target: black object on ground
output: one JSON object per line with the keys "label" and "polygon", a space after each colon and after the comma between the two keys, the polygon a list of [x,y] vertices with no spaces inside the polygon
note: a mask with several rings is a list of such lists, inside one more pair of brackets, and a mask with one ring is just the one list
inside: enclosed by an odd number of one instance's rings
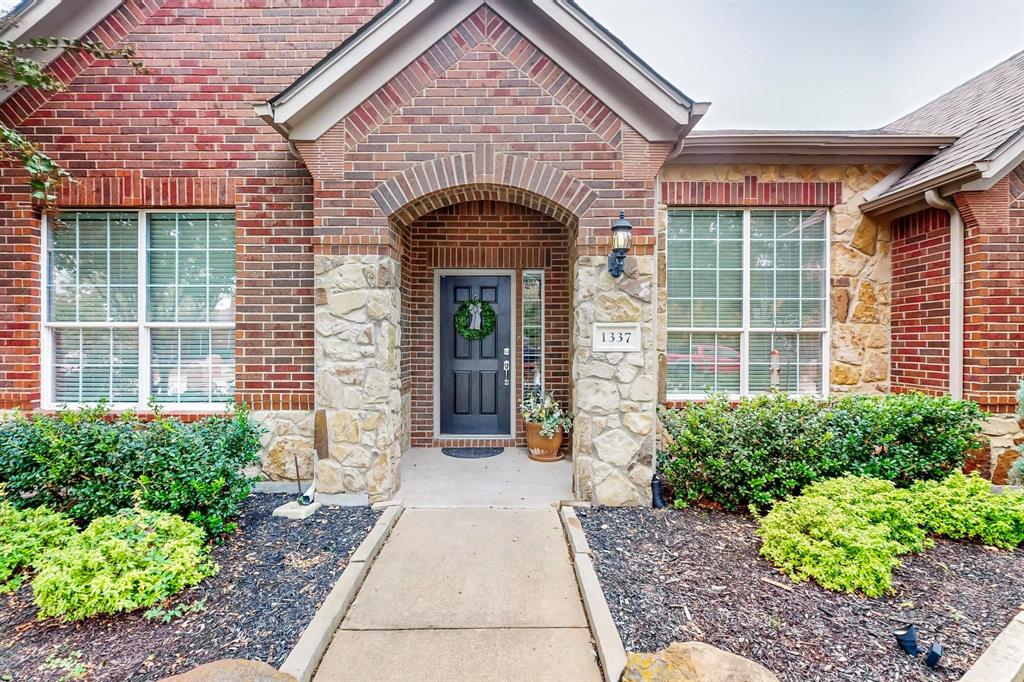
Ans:
{"label": "black object on ground", "polygon": [[919,652],[916,627],[911,623],[903,628],[894,631],[894,635],[900,647],[910,656],[916,656]]}
{"label": "black object on ground", "polygon": [[442,453],[450,457],[468,459],[486,458],[495,456],[501,454],[505,448],[499,447],[442,447]]}
{"label": "black object on ground", "polygon": [[665,507],[665,503],[663,493],[662,481],[656,474],[652,479],[651,487],[652,489],[652,507],[656,509],[660,509]]}
{"label": "black object on ground", "polygon": [[931,668],[936,668],[943,654],[943,646],[938,642],[936,642],[931,645],[926,655],[925,660],[926,665]]}
{"label": "black object on ground", "polygon": [[0,595],[0,679],[52,682],[69,678],[66,664],[88,670],[82,679],[109,682],[156,680],[220,658],[254,659],[279,667],[322,602],[341,575],[352,552],[366,536],[380,514],[367,507],[323,507],[312,518],[298,522],[270,515],[275,507],[294,499],[294,494],[252,494],[244,501],[238,531],[211,550],[220,572],[160,605],[168,623],[159,617],[147,621],[144,610],[67,624],[54,619],[39,622],[28,584],[13,594]]}

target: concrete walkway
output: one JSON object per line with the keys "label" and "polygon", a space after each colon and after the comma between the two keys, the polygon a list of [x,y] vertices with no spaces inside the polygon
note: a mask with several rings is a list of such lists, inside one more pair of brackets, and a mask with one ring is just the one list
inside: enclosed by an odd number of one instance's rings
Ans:
{"label": "concrete walkway", "polygon": [[525,449],[509,447],[495,457],[476,459],[460,459],[444,455],[439,448],[413,448],[404,452],[401,459],[401,488],[397,496],[408,508],[487,507],[516,508],[547,508],[562,500],[573,499],[572,482],[572,465],[569,459],[548,463],[530,460]]}
{"label": "concrete walkway", "polygon": [[599,682],[601,677],[560,521],[554,509],[406,509],[371,568],[364,583],[322,661],[313,682],[359,681],[364,682]]}

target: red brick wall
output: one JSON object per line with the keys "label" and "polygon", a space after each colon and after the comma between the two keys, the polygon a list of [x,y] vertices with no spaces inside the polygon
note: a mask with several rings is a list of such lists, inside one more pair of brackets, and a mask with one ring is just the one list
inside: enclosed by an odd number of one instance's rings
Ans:
{"label": "red brick wall", "polygon": [[[96,28],[93,39],[134,43],[150,75],[135,75],[127,67],[73,56],[59,59],[54,68],[71,82],[69,91],[44,98],[33,92],[18,93],[0,108],[0,120],[14,124],[73,172],[80,184],[69,187],[60,201],[64,206],[97,207],[235,207],[238,226],[237,394],[260,408],[304,408],[312,405],[312,275],[313,183],[302,162],[292,156],[280,135],[254,116],[251,105],[278,93],[385,5],[387,0],[319,0],[315,3],[287,0],[130,0]],[[0,407],[33,407],[39,401],[39,217],[30,207],[21,172],[7,168],[0,171],[0,283]]]}
{"label": "red brick wall", "polygon": [[[411,391],[411,442],[414,447],[441,445],[443,441],[434,440],[434,269],[493,268],[515,270],[513,285],[516,300],[515,327],[521,326],[521,275],[524,270],[544,270],[544,384],[564,406],[569,406],[569,344],[570,310],[568,246],[570,237],[568,228],[545,214],[517,204],[493,201],[470,201],[439,209],[421,217],[405,228],[402,240],[402,363],[403,391]],[[513,404],[518,404],[522,383],[521,340],[518,334],[512,341],[516,370],[512,394]],[[523,425],[517,415],[515,444],[525,444]]]}
{"label": "red brick wall", "polygon": [[1024,167],[1018,167],[988,191],[955,194],[955,201],[965,221],[965,326],[964,397],[981,402],[990,411],[1010,412],[1016,404],[1014,396],[1024,372]]}
{"label": "red brick wall", "polygon": [[[319,184],[315,221],[322,243],[361,244],[369,240],[396,245],[400,237],[396,228],[428,210],[467,199],[451,187],[511,187],[521,190],[511,199],[551,213],[574,213],[580,242],[606,252],[610,226],[621,209],[630,217],[641,250],[653,238],[654,172],[670,149],[670,143],[639,143],[623,121],[489,8],[483,6],[316,142],[297,145],[313,167]],[[402,208],[433,191],[434,205],[419,206],[413,216]],[[431,183],[406,182],[420,174]],[[628,156],[624,149],[624,134],[630,141]],[[402,216],[394,225],[389,217],[400,212]]]}
{"label": "red brick wall", "polygon": [[891,373],[891,388],[896,392],[914,389],[937,395],[949,392],[949,260],[950,256],[949,213],[936,209],[929,209],[892,221],[892,262]]}

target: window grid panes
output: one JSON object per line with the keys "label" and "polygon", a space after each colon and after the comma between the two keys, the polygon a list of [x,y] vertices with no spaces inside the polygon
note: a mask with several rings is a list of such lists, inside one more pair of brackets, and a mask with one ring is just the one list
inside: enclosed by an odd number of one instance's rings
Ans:
{"label": "window grid panes", "polygon": [[49,322],[121,322],[137,320],[138,262],[138,231],[137,214],[76,212],[63,215],[53,226],[48,257]]}
{"label": "window grid panes", "polygon": [[668,308],[668,393],[676,396],[700,396],[710,391],[743,394],[777,390],[789,393],[822,394],[827,305],[827,212],[823,209],[777,210],[699,209],[670,209],[667,236]]}
{"label": "window grid panes", "polygon": [[167,212],[155,213],[83,211],[62,214],[48,229],[46,331],[50,361],[48,397],[55,404],[93,402],[103,399],[122,404],[145,405],[151,395],[160,403],[222,403],[233,394],[234,360],[235,221],[231,212]]}
{"label": "window grid panes", "polygon": [[521,325],[522,363],[522,392],[524,397],[531,391],[535,392],[543,389],[544,375],[543,305],[543,274],[539,272],[524,272],[522,276],[522,321]]}

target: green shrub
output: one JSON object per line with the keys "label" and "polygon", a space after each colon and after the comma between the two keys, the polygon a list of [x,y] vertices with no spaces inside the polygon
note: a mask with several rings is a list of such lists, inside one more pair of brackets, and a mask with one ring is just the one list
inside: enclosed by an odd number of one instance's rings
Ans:
{"label": "green shrub", "polygon": [[813,580],[826,589],[844,592],[860,591],[869,596],[878,596],[892,590],[891,572],[899,565],[898,555],[922,549],[928,542],[925,532],[915,522],[914,510],[891,482],[859,477],[846,477],[812,484],[798,497],[778,504],[760,520],[758,534],[763,540],[761,554],[795,581]]}
{"label": "green shrub", "polygon": [[711,395],[706,402],[691,403],[677,410],[662,410],[661,419],[673,440],[659,454],[659,467],[676,492],[678,506],[701,501],[712,502],[732,511],[752,506],[765,510],[775,501],[797,493],[812,482],[849,473],[892,480],[903,487],[917,480],[941,478],[962,464],[965,450],[975,446],[982,413],[975,403],[913,393],[880,397],[850,396],[828,401],[807,397],[798,399],[776,394],[744,398],[734,404],[722,395]]}
{"label": "green shrub", "polygon": [[65,410],[53,415],[35,415],[30,420],[20,415],[0,424],[0,482],[6,483],[13,503],[23,507],[44,505],[62,512],[79,521],[87,521],[131,506],[137,485],[135,478],[143,437],[137,418],[130,412],[111,420],[105,404],[96,407],[77,410]]}
{"label": "green shrub", "polygon": [[250,420],[247,409],[239,404],[230,416],[215,416],[187,424],[156,412],[152,421],[142,421],[131,412],[113,416],[103,404],[94,408],[61,411],[55,415],[36,415],[29,419],[19,417],[0,423],[0,483],[7,483],[13,505],[24,508],[44,505],[62,512],[83,524],[132,506],[138,499],[145,508],[170,511],[201,525],[211,535],[232,529],[228,520],[252,488],[252,482],[242,472],[244,467],[258,461],[260,427]]}
{"label": "green shrub", "polygon": [[202,530],[172,514],[128,508],[115,515],[99,517],[91,522],[85,530],[74,536],[62,547],[48,551],[37,562],[38,573],[31,583],[40,617],[59,617],[70,622],[99,614],[110,614],[150,606],[215,573],[216,567],[210,559]]}
{"label": "green shrub", "polygon": [[904,486],[919,480],[939,480],[963,465],[966,450],[980,446],[977,439],[984,414],[976,403],[954,399],[949,396],[930,396],[914,392],[880,397],[850,396],[833,401],[827,408],[833,436],[829,449],[832,457],[847,464],[846,472],[890,480]]}
{"label": "green shrub", "polygon": [[993,493],[989,482],[976,475],[966,476],[958,472],[939,482],[928,481],[916,484],[910,488],[911,498],[919,524],[929,533],[955,539],[976,539],[987,545],[1008,549],[1024,544],[1024,493],[1016,492]]}
{"label": "green shrub", "polygon": [[930,544],[928,534],[956,539],[974,538],[988,544],[1009,549],[1024,543],[1024,493],[993,493],[988,483],[975,474],[966,477],[958,471],[942,481],[920,482],[909,488],[899,489],[889,481],[853,476],[819,482],[808,486],[802,495],[777,504],[759,522],[757,533],[762,539],[761,554],[797,582],[811,578],[827,589],[847,592],[860,591],[870,596],[878,596],[892,590],[891,571],[899,565],[898,555],[922,550]]}
{"label": "green shrub", "polygon": [[259,461],[261,427],[250,420],[248,410],[239,407],[231,417],[216,416],[188,424],[158,415],[148,426],[141,458],[142,464],[140,501],[144,508],[171,512],[205,529],[209,535],[214,536],[233,531],[236,525],[230,521],[244,499],[253,491],[254,479],[244,474],[243,467]]}
{"label": "green shrub", "polygon": [[752,504],[762,508],[801,489],[811,482],[840,470],[828,457],[825,447],[830,437],[823,421],[819,402],[811,398],[795,399],[779,395],[764,395],[742,400],[733,407],[725,396],[713,395],[706,401],[662,414],[662,420],[674,441],[660,461],[663,472],[676,491],[677,504],[689,504],[703,499],[712,501],[729,510],[743,509]]}
{"label": "green shrub", "polygon": [[43,507],[25,510],[17,509],[9,502],[0,497],[0,593],[17,590],[25,578],[25,571],[39,554],[51,548],[68,542],[78,532],[73,523],[63,515]]}

